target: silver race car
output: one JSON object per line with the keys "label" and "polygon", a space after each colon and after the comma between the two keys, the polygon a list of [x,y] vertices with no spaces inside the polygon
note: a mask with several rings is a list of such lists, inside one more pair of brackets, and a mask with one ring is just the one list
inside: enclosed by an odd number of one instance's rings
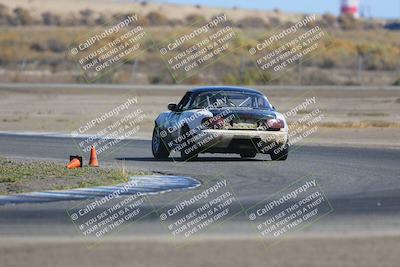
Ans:
{"label": "silver race car", "polygon": [[254,158],[257,153],[269,154],[272,160],[286,160],[289,152],[288,137],[288,126],[283,115],[277,112],[262,93],[256,90],[247,88],[218,86],[219,87],[203,87],[190,90],[186,93],[178,104],[169,104],[167,108],[171,111],[161,113],[156,119],[152,140],[152,151],[155,159],[167,159],[171,153],[180,152],[181,158],[185,160],[196,158],[199,153],[237,153],[243,158]]}

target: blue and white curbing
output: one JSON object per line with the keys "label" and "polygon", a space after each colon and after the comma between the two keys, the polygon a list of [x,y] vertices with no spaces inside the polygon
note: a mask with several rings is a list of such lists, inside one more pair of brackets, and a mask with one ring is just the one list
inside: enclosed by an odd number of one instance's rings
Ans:
{"label": "blue and white curbing", "polygon": [[122,184],[115,186],[105,186],[89,188],[82,188],[67,190],[61,190],[27,193],[5,196],[0,196],[0,205],[28,203],[38,203],[60,201],[79,200],[92,199],[98,197],[103,197],[117,191],[124,189],[122,194],[123,196],[136,194],[140,192],[143,195],[158,194],[176,190],[193,189],[201,185],[200,181],[190,177],[178,176],[150,175],[152,176],[136,176],[130,177],[132,181],[134,181],[135,186],[125,186],[129,183]]}

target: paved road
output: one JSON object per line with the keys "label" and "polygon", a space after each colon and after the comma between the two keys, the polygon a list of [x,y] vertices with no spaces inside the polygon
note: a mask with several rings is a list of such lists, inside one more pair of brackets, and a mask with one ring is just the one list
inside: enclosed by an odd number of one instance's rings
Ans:
{"label": "paved road", "polygon": [[[321,229],[328,225],[339,226],[343,229],[359,228],[361,223],[367,230],[394,229],[399,228],[400,206],[400,150],[319,146],[299,146],[294,148],[286,162],[272,162],[266,157],[260,156],[253,160],[243,160],[234,155],[220,156],[209,154],[202,155],[196,162],[181,162],[172,160],[162,161],[153,160],[150,149],[150,141],[142,140],[129,140],[121,143],[114,152],[98,156],[102,165],[123,164],[132,170],[147,170],[164,174],[174,174],[194,177],[206,184],[216,179],[226,179],[244,206],[248,207],[268,198],[281,189],[302,177],[315,177],[334,208],[333,213],[324,219],[325,223],[314,226]],[[75,201],[40,204],[28,204],[0,207],[0,234],[8,235],[61,234],[70,234],[72,230],[71,223],[64,210],[76,205]],[[18,158],[47,159],[66,163],[69,154],[81,154],[76,145],[79,139],[35,136],[21,136],[0,134],[0,155]],[[152,204],[157,207],[170,202],[181,196],[183,192],[173,192],[152,197]],[[138,224],[140,231],[158,232],[150,227],[159,225],[157,216],[153,214],[146,218],[145,223]],[[235,223],[247,219],[243,216],[231,221],[233,231],[241,231],[243,225]],[[229,231],[225,226],[224,231]],[[147,208],[151,210],[150,204]]]}

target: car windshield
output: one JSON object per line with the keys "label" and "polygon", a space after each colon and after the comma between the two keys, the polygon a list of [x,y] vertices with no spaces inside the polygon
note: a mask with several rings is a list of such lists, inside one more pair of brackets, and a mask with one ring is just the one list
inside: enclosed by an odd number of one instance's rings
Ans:
{"label": "car windshield", "polygon": [[265,109],[271,109],[271,106],[267,98],[263,95],[249,92],[225,91],[221,91],[217,92],[206,92],[197,94],[192,100],[189,109],[202,108],[210,108],[208,109],[217,108],[222,108],[226,107],[235,108]]}

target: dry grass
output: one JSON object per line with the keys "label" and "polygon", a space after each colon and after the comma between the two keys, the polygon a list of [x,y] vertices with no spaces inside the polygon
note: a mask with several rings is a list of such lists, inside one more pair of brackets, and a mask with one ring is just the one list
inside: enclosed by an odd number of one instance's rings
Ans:
{"label": "dry grass", "polygon": [[[395,70],[400,67],[398,59],[400,56],[399,33],[389,33],[383,30],[374,32],[356,31],[347,33],[331,32],[331,39],[326,39],[323,46],[330,48],[318,50],[317,55],[306,61],[303,66],[301,83],[306,84],[356,84],[364,82],[370,84],[383,84],[392,85],[398,77]],[[10,71],[0,75],[0,81],[31,82],[42,82],[49,78],[53,82],[81,82],[78,69],[71,58],[66,58],[65,53],[49,48],[48,43],[57,42],[59,47],[67,47],[82,36],[94,30],[90,27],[56,27],[30,26],[4,29],[0,33],[0,57],[2,61],[2,67]],[[188,79],[186,83],[263,84],[275,75],[268,72],[261,76],[248,55],[248,49],[268,34],[270,30],[250,29],[235,29],[239,37],[235,44],[236,49],[233,53],[208,67],[206,71],[199,73]],[[166,74],[165,64],[160,57],[157,49],[151,48],[151,43],[144,45],[148,48],[136,61],[130,60],[113,72],[97,82],[106,83],[160,83],[169,84],[173,83],[173,78]],[[169,38],[178,34],[177,28],[162,26],[158,27],[147,27],[146,31],[156,44],[162,44]],[[270,82],[277,84],[299,84],[299,73],[296,67]],[[352,70],[357,68],[359,53],[366,54],[364,62],[362,75],[373,74],[373,81],[367,76],[350,75]],[[239,75],[238,71],[242,63],[246,66],[245,71]],[[132,76],[132,69],[135,61],[135,76]],[[382,74],[373,73],[378,71]],[[370,38],[372,33],[374,38]]]}
{"label": "dry grass", "polygon": [[0,158],[0,194],[20,193],[30,191],[67,189],[85,187],[112,185],[123,183],[129,181],[129,176],[136,175],[142,175],[146,173],[133,173],[129,172],[122,166],[118,168],[94,168],[86,167],[75,169],[68,169],[63,165],[51,162],[35,161],[26,162],[11,160],[4,158]]}

